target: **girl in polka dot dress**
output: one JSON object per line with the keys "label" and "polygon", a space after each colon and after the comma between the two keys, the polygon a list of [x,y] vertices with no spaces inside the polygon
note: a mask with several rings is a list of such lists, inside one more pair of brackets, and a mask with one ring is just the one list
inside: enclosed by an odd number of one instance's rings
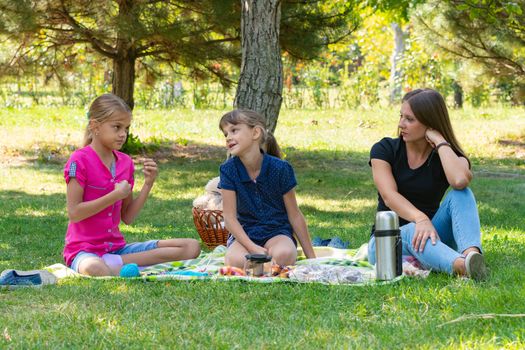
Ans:
{"label": "girl in polka dot dress", "polygon": [[67,185],[67,211],[70,220],[65,239],[64,257],[66,264],[79,273],[94,276],[120,275],[126,277],[139,276],[139,266],[197,257],[200,251],[199,242],[193,239],[152,240],[145,242],[127,244],[119,229],[121,219],[127,224],[131,224],[142,208],[155,181],[158,172],[156,163],[150,159],[145,159],[143,164],[144,184],[138,196],[133,198],[132,190],[134,185],[134,163],[128,155],[118,151],[126,140],[132,117],[130,109],[123,100],[112,94],[104,94],[94,100],[88,113],[89,120],[85,136],[84,147],[74,152],[65,166],[64,174]]}
{"label": "girl in polka dot dress", "polygon": [[230,233],[225,261],[226,265],[243,268],[246,254],[266,254],[272,256],[274,263],[284,266],[294,264],[297,257],[296,243],[293,233],[295,233],[307,258],[315,257],[305,219],[297,204],[295,193],[296,181],[293,169],[289,163],[281,159],[281,152],[273,135],[266,130],[264,117],[251,110],[235,110],[224,115],[220,121],[220,128],[225,135],[228,151],[231,157],[220,166],[220,184],[223,200],[223,215],[226,227]]}

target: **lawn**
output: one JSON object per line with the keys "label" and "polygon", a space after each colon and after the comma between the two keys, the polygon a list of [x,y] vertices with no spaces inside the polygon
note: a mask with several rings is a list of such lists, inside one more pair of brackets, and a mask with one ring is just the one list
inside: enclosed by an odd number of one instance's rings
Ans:
{"label": "lawn", "polygon": [[[441,274],[432,274],[426,279],[405,279],[394,285],[364,287],[282,284],[253,284],[237,282],[172,282],[160,283],[129,281],[71,280],[40,290],[0,291],[0,348],[281,348],[505,348],[525,348],[525,219],[525,109],[496,107],[452,111],[452,119],[459,139],[472,159],[475,178],[471,186],[478,201],[482,230],[482,242],[491,274],[487,281],[478,283]],[[62,169],[69,153],[80,144],[86,121],[85,110],[36,107],[29,109],[0,109],[0,268],[34,269],[60,262],[67,220]],[[375,210],[376,196],[368,163],[368,152],[375,140],[395,134],[398,109],[378,109],[362,111],[340,110],[316,111],[283,110],[281,114],[276,135],[296,173],[298,202],[307,220],[311,235],[325,238],[339,236],[356,248],[367,241]],[[163,146],[152,155],[159,163],[160,175],[145,208],[133,226],[122,228],[128,241],[175,237],[198,237],[191,216],[191,201],[203,192],[207,181],[218,174],[218,167],[225,157],[224,139],[216,124],[224,111],[158,110],[154,111],[136,110],[131,131],[147,143]],[[137,173],[137,186],[143,182]]]}

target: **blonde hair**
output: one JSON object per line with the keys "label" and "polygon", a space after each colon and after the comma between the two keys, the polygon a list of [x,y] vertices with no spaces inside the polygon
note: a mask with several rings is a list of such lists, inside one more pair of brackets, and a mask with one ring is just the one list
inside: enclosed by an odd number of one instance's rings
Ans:
{"label": "blonde hair", "polygon": [[91,122],[94,121],[98,123],[102,123],[108,121],[113,116],[118,113],[129,113],[131,116],[131,110],[124,100],[113,94],[107,93],[96,98],[91,104],[87,114],[88,122],[85,132],[83,145],[86,146],[92,142],[93,137],[91,129]]}
{"label": "blonde hair", "polygon": [[270,155],[274,156],[278,158],[282,158],[282,154],[279,146],[275,138],[271,132],[267,130],[264,117],[252,110],[242,109],[237,109],[223,115],[219,123],[219,127],[221,131],[225,131],[222,129],[228,124],[236,125],[239,124],[244,124],[252,128],[260,128],[261,132],[260,145],[263,151]]}

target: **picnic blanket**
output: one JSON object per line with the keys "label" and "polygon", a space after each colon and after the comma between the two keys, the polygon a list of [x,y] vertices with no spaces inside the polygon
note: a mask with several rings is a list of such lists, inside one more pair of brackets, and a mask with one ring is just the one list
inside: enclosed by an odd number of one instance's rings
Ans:
{"label": "picnic blanket", "polygon": [[[148,281],[187,280],[217,280],[226,281],[239,280],[260,283],[311,283],[355,285],[383,284],[395,282],[401,279],[406,275],[425,277],[430,273],[417,265],[417,261],[403,261],[404,275],[390,281],[375,281],[375,267],[367,262],[367,244],[363,244],[359,249],[340,249],[329,247],[314,247],[317,258],[313,259],[306,259],[302,250],[298,248],[298,258],[295,266],[288,267],[287,277],[278,276],[272,277],[259,277],[245,276],[233,273],[224,264],[224,256],[227,248],[221,245],[210,252],[203,252],[195,259],[158,264],[143,268],[140,277],[132,278]],[[62,264],[55,264],[45,268],[59,279],[78,277],[105,279],[122,277],[90,277],[78,274]]]}

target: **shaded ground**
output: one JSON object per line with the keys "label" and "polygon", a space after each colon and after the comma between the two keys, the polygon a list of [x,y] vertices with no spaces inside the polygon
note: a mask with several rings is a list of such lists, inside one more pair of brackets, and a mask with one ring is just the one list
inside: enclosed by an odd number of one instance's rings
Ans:
{"label": "shaded ground", "polygon": [[[226,150],[223,146],[208,145],[186,140],[181,143],[163,140],[153,143],[145,143],[146,149],[142,154],[132,156],[137,164],[145,157],[152,158],[161,164],[176,160],[186,159],[190,161],[217,160],[221,162],[226,159]],[[512,139],[499,139],[498,144],[504,147],[498,159],[485,158],[479,159],[473,159],[473,169],[477,175],[487,177],[518,177],[525,176],[519,169],[525,170],[525,136]],[[5,146],[0,146],[0,166],[20,166],[26,164],[64,164],[72,152],[77,148],[73,145],[51,142],[37,142],[30,148],[9,148]],[[352,164],[360,166],[367,162],[368,154],[362,154],[356,158],[354,152],[334,151],[306,151],[290,147],[283,149],[287,156],[293,156],[295,161],[302,162],[304,166],[308,167],[312,166],[321,167],[328,161],[330,167],[347,167]],[[510,169],[513,165],[517,165],[514,169]],[[350,153],[355,157],[349,157]]]}

